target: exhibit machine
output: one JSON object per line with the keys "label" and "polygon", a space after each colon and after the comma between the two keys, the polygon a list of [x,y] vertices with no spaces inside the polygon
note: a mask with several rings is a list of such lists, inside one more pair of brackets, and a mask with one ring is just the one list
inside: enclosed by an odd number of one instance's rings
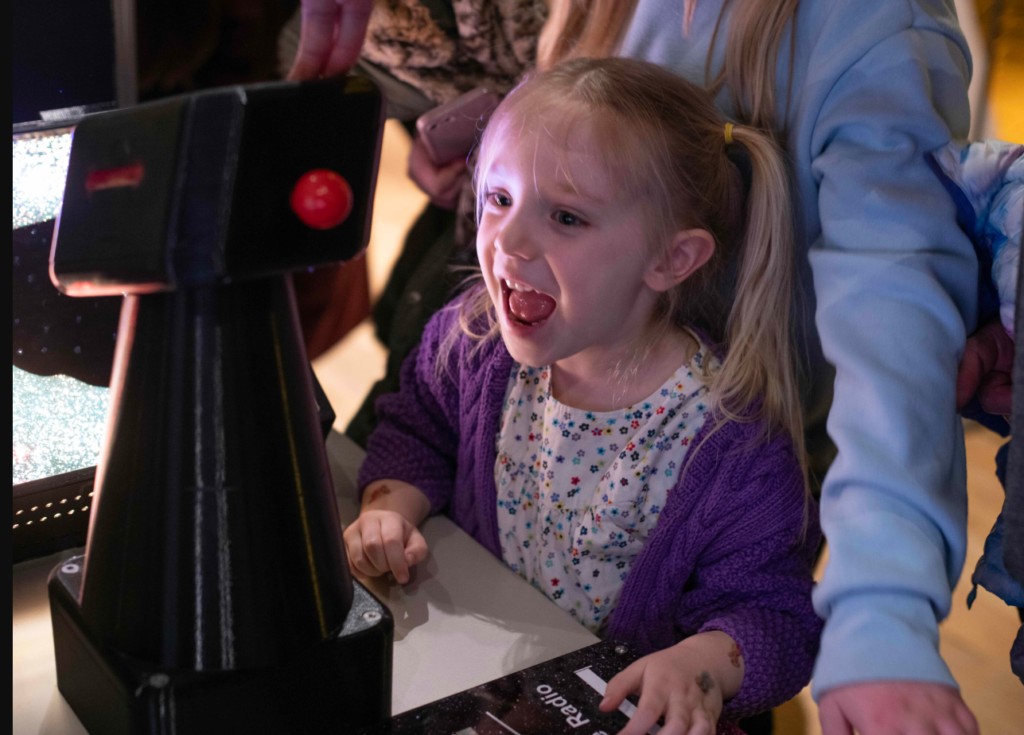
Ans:
{"label": "exhibit machine", "polygon": [[214,90],[86,117],[74,130],[66,185],[50,258],[50,278],[63,293],[79,297],[124,294],[112,375],[106,435],[97,471],[86,554],[63,561],[50,575],[49,588],[59,689],[90,733],[306,732],[332,722],[335,732],[377,722],[390,715],[392,616],[349,574],[290,272],[351,259],[367,244],[383,125],[383,97],[372,82],[355,77],[309,83],[279,83]]}

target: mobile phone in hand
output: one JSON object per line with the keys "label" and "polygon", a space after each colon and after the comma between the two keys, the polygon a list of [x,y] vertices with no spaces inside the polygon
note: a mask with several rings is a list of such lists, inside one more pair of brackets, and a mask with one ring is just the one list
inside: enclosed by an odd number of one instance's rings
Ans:
{"label": "mobile phone in hand", "polygon": [[463,158],[469,153],[488,120],[500,101],[497,95],[485,88],[478,88],[460,96],[451,102],[439,106],[419,117],[416,124],[418,134],[430,159],[438,166],[447,164],[459,158]]}

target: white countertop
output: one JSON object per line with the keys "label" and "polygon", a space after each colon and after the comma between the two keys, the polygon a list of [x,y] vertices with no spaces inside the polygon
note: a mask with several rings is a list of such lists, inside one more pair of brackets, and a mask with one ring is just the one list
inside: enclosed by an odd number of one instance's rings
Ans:
{"label": "white countertop", "polygon": [[[414,571],[410,583],[403,587],[380,578],[366,582],[370,590],[389,607],[395,619],[392,712],[396,714],[597,642],[598,639],[473,540],[446,517],[432,517],[420,526],[431,553]],[[17,735],[32,733],[86,733],[57,689],[46,577],[62,559],[82,552],[78,549],[13,566],[13,732]],[[327,447],[342,523],[351,521],[358,513],[354,480],[363,451],[338,432],[332,432]]]}

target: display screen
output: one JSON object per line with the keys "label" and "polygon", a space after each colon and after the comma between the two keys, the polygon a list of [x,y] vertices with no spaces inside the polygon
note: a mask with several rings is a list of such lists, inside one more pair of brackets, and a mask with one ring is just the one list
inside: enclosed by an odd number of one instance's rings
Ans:
{"label": "display screen", "polygon": [[119,299],[72,299],[57,292],[49,280],[47,267],[54,220],[60,209],[71,144],[71,129],[67,128],[15,136],[13,140],[13,356],[12,401],[13,485],[97,465],[108,405],[108,390],[59,373],[71,372],[95,383],[103,383],[102,367],[110,368]]}
{"label": "display screen", "polygon": [[66,128],[43,133],[15,135],[13,141],[13,228],[16,229],[55,218],[60,208],[68,166],[72,137],[70,129]]}
{"label": "display screen", "polygon": [[13,366],[12,392],[13,484],[39,479],[95,465],[98,461],[104,430],[108,401],[108,389],[89,385],[64,375],[37,376]]}

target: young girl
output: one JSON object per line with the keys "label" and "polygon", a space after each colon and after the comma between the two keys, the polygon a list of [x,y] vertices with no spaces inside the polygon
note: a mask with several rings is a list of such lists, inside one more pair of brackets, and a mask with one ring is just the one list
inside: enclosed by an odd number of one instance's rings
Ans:
{"label": "young girl", "polygon": [[415,526],[430,513],[446,512],[468,533],[590,629],[649,654],[611,680],[601,709],[613,710],[629,692],[640,691],[639,709],[625,732],[644,733],[663,716],[670,732],[712,732],[721,713],[731,718],[771,708],[796,694],[809,680],[821,625],[810,604],[811,560],[819,537],[816,515],[806,496],[800,406],[790,339],[793,254],[787,179],[780,153],[770,139],[751,128],[726,124],[704,91],[654,65],[623,59],[572,61],[525,82],[505,99],[484,133],[476,175],[480,282],[428,324],[421,346],[404,363],[401,392],[383,397],[361,475],[362,513],[344,533],[350,562],[361,574],[393,573],[402,584],[428,550]]}

